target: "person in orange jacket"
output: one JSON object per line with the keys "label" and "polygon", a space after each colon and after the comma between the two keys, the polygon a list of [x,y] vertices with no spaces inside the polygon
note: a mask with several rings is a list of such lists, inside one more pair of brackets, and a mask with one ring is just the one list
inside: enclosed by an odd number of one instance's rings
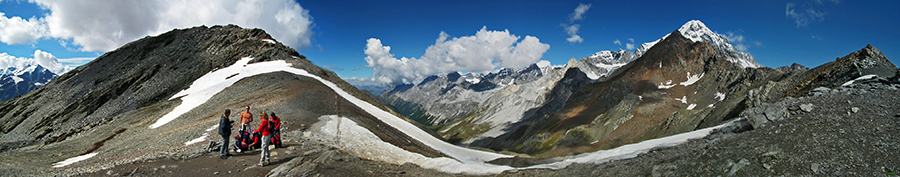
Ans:
{"label": "person in orange jacket", "polygon": [[251,123],[253,119],[253,115],[250,111],[250,106],[246,106],[245,108],[246,110],[245,111],[241,113],[241,126],[239,132],[250,132],[250,121]]}

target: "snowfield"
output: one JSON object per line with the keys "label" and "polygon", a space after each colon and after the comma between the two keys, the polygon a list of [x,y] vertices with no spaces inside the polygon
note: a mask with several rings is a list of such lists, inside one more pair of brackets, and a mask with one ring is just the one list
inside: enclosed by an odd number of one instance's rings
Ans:
{"label": "snowfield", "polygon": [[[500,158],[511,158],[511,156],[459,147],[436,138],[408,122],[369,103],[354,97],[331,82],[294,67],[282,60],[262,62],[247,64],[253,58],[245,57],[228,67],[213,71],[199,78],[187,89],[176,94],[171,99],[180,98],[183,102],[148,128],[154,129],[163,126],[183,114],[204,103],[214,95],[235,83],[240,79],[260,74],[282,71],[312,78],[329,87],[345,99],[359,107],[388,125],[393,127],[414,139],[450,157],[429,158],[419,154],[407,151],[383,141],[368,130],[358,125],[350,119],[342,118],[333,115],[319,117],[320,121],[312,126],[311,131],[318,131],[317,136],[326,140],[338,136],[336,129],[330,128],[338,125],[338,120],[343,121],[340,125],[342,145],[347,147],[345,151],[360,157],[394,164],[413,163],[425,168],[433,169],[449,173],[459,173],[480,175],[497,174],[507,170],[542,168],[558,169],[563,168],[573,163],[602,163],[612,160],[630,158],[656,147],[677,145],[691,139],[704,137],[713,129],[729,125],[734,121],[717,126],[671,136],[623,146],[614,149],[604,150],[567,157],[563,160],[553,163],[520,168],[485,163]],[[57,163],[54,167],[60,167],[92,157],[95,153],[73,158]],[[202,141],[206,136],[184,143],[187,145]]]}

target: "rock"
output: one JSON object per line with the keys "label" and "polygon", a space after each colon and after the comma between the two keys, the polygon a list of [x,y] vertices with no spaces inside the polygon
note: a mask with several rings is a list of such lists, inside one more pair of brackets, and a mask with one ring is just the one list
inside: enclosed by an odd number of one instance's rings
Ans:
{"label": "rock", "polygon": [[311,155],[315,153],[317,153],[320,151],[318,150],[312,149],[314,150],[310,150],[303,153],[303,156],[307,156]]}
{"label": "rock", "polygon": [[651,176],[657,177],[666,176],[673,176],[676,174],[672,171],[677,169],[677,166],[675,165],[654,165],[651,172]]}
{"label": "rock", "polygon": [[271,170],[266,176],[288,176],[288,174],[287,173],[296,167],[303,164],[302,163],[303,157],[297,157]]}
{"label": "rock", "polygon": [[212,174],[216,175],[219,175],[219,172],[217,171]]}
{"label": "rock", "polygon": [[783,106],[777,104],[767,103],[762,103],[760,106],[746,110],[740,114],[741,116],[746,117],[751,125],[755,128],[765,127],[766,124],[771,121],[776,121],[784,119],[789,114],[787,108]]}
{"label": "rock", "polygon": [[763,164],[763,167],[768,170],[771,170],[772,169],[774,165],[770,164]]}
{"label": "rock", "polygon": [[852,107],[851,110],[852,113],[856,113],[861,109],[857,107],[856,107]]}
{"label": "rock", "polygon": [[276,156],[279,154],[277,152],[273,151],[270,153],[270,156]]}
{"label": "rock", "polygon": [[817,163],[812,163],[810,168],[814,173],[818,173],[820,171],[821,167],[821,165]]}
{"label": "rock", "polygon": [[311,132],[307,131],[305,131],[302,133],[302,137],[307,138],[309,138],[311,136]]}
{"label": "rock", "polygon": [[[749,160],[745,159],[741,159],[738,163],[734,164],[728,174],[728,176],[733,176],[739,172],[739,171],[743,171],[741,169],[745,166],[750,164]],[[740,174],[739,174],[737,175],[742,175]]]}
{"label": "rock", "polygon": [[809,103],[805,104],[801,104],[800,106],[801,110],[805,111],[806,112],[811,112],[813,110],[814,106],[813,104]]}
{"label": "rock", "polygon": [[296,148],[295,146],[291,146],[286,149],[293,151],[297,149]]}
{"label": "rock", "polygon": [[292,155],[293,154],[297,152],[295,152],[290,150],[286,150],[284,153],[288,155]]}

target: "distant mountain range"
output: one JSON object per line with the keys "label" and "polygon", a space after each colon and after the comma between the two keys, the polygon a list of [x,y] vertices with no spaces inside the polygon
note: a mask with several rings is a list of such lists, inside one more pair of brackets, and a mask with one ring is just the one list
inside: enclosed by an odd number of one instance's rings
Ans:
{"label": "distant mountain range", "polygon": [[4,101],[29,92],[40,87],[41,86],[60,76],[37,64],[33,64],[20,68],[11,67],[0,70],[0,102]]}
{"label": "distant mountain range", "polygon": [[[811,71],[800,65],[786,66],[775,70],[760,66],[750,54],[738,51],[723,35],[715,33],[699,21],[693,20],[656,41],[646,43],[632,53],[624,50],[600,52],[578,60],[571,59],[565,66],[544,67],[540,76],[505,84],[498,84],[490,89],[474,89],[457,86],[464,83],[459,75],[451,73],[446,76],[433,76],[420,84],[395,86],[380,96],[390,106],[399,113],[430,126],[448,141],[459,144],[551,157],[611,148],[655,138],[663,137],[719,124],[734,117],[746,108],[758,105],[761,98],[747,98],[760,95],[761,91],[767,91],[764,101],[774,101],[787,96],[786,89],[812,89],[807,85],[796,85],[791,81],[777,87],[765,84],[802,73],[834,72],[817,70]],[[876,55],[874,61],[888,67],[880,68],[883,77],[893,77],[890,61],[883,61]],[[533,66],[519,71],[507,70],[511,73],[526,73],[540,67]],[[518,74],[507,74],[508,81],[521,76]],[[774,87],[782,91],[760,90],[760,86],[766,88]],[[468,77],[478,78],[474,73]],[[504,80],[495,76],[494,80]]]}

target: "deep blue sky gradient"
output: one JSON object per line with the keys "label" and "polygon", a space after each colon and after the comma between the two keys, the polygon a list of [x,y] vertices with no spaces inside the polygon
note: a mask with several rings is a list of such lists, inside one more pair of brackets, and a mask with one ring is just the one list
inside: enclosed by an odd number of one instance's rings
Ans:
{"label": "deep blue sky gradient", "polygon": [[[625,49],[629,38],[633,38],[635,46],[657,39],[679,28],[687,21],[699,19],[715,32],[722,34],[730,33],[743,36],[747,52],[753,55],[758,63],[768,67],[776,67],[798,63],[811,67],[820,65],[858,50],[870,44],[879,49],[894,63],[900,62],[900,1],[886,0],[860,2],[856,1],[805,0],[789,1],[742,1],[704,0],[683,2],[675,1],[413,1],[338,1],[298,0],[300,4],[313,18],[312,46],[297,50],[315,64],[332,69],[343,77],[370,77],[373,71],[366,67],[364,50],[368,38],[378,38],[397,57],[421,57],[427,47],[433,44],[442,30],[452,37],[470,36],[483,27],[489,30],[507,30],[518,37],[534,36],[551,47],[542,57],[555,65],[562,65],[570,58],[582,58],[599,51]],[[101,52],[79,52],[76,45],[63,47],[58,39],[42,39],[32,43],[12,45],[0,43],[0,51],[14,56],[31,58],[36,49],[49,52],[60,58],[97,57]],[[0,11],[8,16],[39,17],[48,12],[28,2],[5,0],[0,3]],[[585,40],[581,43],[567,43],[568,36],[561,25],[568,22],[568,17],[580,3],[592,5],[582,20],[573,22],[581,25],[579,35]],[[800,27],[786,13],[787,3],[794,3],[795,12],[802,13],[809,9],[825,14],[821,20],[815,19]],[[623,43],[619,45],[612,43],[617,39]]]}

